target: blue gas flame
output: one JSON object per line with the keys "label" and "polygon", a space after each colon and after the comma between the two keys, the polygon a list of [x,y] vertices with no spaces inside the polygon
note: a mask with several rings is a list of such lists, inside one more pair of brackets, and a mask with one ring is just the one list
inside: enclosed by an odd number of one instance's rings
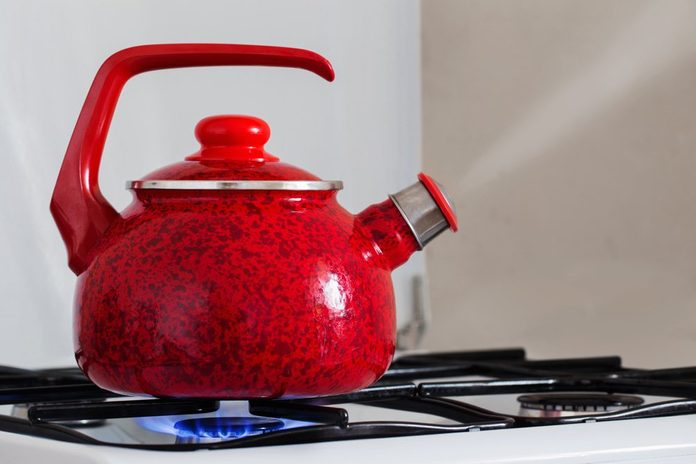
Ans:
{"label": "blue gas flame", "polygon": [[222,402],[219,410],[213,413],[167,416],[146,417],[138,418],[137,421],[140,426],[151,431],[184,438],[220,439],[220,440],[241,438],[245,436],[271,432],[278,430],[313,425],[311,423],[286,419],[279,419],[254,416],[249,413],[247,403],[239,401]]}
{"label": "blue gas flame", "polygon": [[215,439],[225,439],[240,438],[248,435],[265,433],[281,429],[285,426],[282,420],[268,418],[254,417],[205,417],[194,419],[184,419],[178,422],[174,426],[178,433],[178,437],[210,438]]}

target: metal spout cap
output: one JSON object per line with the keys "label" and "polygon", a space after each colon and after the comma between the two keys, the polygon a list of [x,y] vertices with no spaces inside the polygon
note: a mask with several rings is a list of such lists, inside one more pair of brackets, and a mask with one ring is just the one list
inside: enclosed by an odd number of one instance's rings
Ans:
{"label": "metal spout cap", "polygon": [[458,228],[456,213],[454,205],[441,186],[426,174],[420,172],[418,176],[419,182],[389,196],[411,229],[421,249],[433,239],[448,228],[455,232]]}

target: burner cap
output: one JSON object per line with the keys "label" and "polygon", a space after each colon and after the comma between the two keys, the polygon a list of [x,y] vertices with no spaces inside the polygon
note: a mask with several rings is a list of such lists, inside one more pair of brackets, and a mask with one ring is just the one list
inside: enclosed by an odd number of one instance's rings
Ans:
{"label": "burner cap", "polygon": [[265,433],[281,429],[285,423],[281,420],[256,417],[205,417],[201,418],[187,419],[176,422],[174,427],[177,431],[179,437],[183,438],[206,439],[223,439],[238,438],[248,435]]}
{"label": "burner cap", "polygon": [[643,404],[643,399],[636,396],[608,394],[568,393],[564,394],[554,393],[546,394],[524,395],[517,398],[521,405],[521,414],[529,416],[559,416],[579,414],[598,414],[628,409]]}

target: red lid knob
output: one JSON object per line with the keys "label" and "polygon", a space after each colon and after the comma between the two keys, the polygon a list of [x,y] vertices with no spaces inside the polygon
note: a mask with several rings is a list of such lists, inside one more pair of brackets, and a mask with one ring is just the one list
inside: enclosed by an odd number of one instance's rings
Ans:
{"label": "red lid knob", "polygon": [[270,128],[266,122],[256,117],[239,115],[221,115],[211,116],[203,119],[196,125],[195,132],[196,139],[201,143],[201,150],[185,159],[191,160],[231,160],[254,161],[278,161],[275,157],[265,152],[264,146],[270,137]]}

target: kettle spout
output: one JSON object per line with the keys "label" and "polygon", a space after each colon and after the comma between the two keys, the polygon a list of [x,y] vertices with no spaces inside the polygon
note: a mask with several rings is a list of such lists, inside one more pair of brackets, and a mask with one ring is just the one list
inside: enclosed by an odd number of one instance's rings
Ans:
{"label": "kettle spout", "polygon": [[384,202],[370,206],[356,216],[356,223],[372,239],[377,251],[384,259],[389,269],[394,269],[406,262],[414,252],[421,249],[437,236],[448,228],[456,232],[458,228],[456,213],[453,205],[439,184],[422,172],[418,177],[418,182],[392,195]]}

